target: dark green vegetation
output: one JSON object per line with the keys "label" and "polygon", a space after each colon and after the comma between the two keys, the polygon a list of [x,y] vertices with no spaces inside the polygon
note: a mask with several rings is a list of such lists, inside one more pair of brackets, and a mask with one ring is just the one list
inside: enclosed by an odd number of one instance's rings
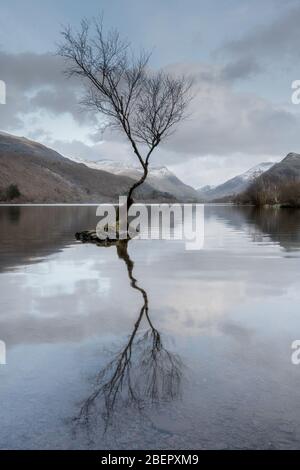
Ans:
{"label": "dark green vegetation", "polygon": [[18,185],[14,184],[10,184],[8,187],[0,192],[0,200],[6,201],[9,202],[13,201],[21,196],[20,189],[19,191]]}

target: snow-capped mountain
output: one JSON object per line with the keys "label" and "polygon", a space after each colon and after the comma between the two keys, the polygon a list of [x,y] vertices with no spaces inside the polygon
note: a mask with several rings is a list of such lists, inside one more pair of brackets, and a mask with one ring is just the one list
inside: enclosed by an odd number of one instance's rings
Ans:
{"label": "snow-capped mountain", "polygon": [[270,169],[274,164],[274,162],[263,162],[259,164],[258,164],[239,176],[245,181],[251,181]]}
{"label": "snow-capped mountain", "polygon": [[80,159],[75,160],[91,168],[109,172],[115,174],[121,174],[125,172],[129,172],[134,171],[132,172],[139,171],[139,170],[138,166],[132,165],[131,166],[127,163],[125,162],[121,162],[110,160],[104,160],[106,159],[96,161],[92,161]]}
{"label": "snow-capped mountain", "polygon": [[[14,136],[0,131],[0,202],[6,202],[6,191],[12,183],[18,187],[20,194],[17,201],[21,203],[95,203],[117,201],[120,194],[126,194],[133,183],[132,178],[119,174],[114,174],[103,170],[92,168],[80,161],[64,157],[56,151],[37,142],[21,137]],[[135,194],[137,201],[157,202],[167,202],[177,200],[172,195],[155,189],[146,182],[138,188]]]}
{"label": "snow-capped mountain", "polygon": [[218,199],[225,198],[231,196],[236,195],[246,190],[253,180],[270,169],[274,164],[274,162],[263,162],[253,167],[244,173],[230,179],[224,183],[220,185],[214,187],[210,186],[205,186],[201,188],[197,191],[200,198],[204,201],[212,201]]}
{"label": "snow-capped mountain", "polygon": [[[162,192],[169,193],[181,202],[190,201],[198,201],[198,194],[196,190],[190,186],[184,183],[172,172],[164,166],[153,166],[155,165],[149,167],[149,174],[146,182],[153,188]],[[95,162],[84,160],[76,160],[81,163],[82,163],[91,168],[109,172],[115,175],[124,176],[136,179],[140,178],[142,175],[142,168],[138,165],[130,165],[125,162],[119,162],[111,160],[99,160]]]}
{"label": "snow-capped mountain", "polygon": [[265,174],[264,177],[268,179],[271,182],[282,183],[286,183],[290,181],[296,181],[300,179],[300,154],[293,152],[291,152],[281,161],[272,166]]}

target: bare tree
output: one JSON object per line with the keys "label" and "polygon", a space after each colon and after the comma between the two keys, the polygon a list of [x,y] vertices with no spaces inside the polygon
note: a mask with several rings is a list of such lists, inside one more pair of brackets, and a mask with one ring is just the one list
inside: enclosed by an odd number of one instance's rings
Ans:
{"label": "bare tree", "polygon": [[115,30],[104,32],[102,19],[92,21],[82,20],[80,31],[74,31],[69,27],[62,32],[63,40],[58,52],[67,62],[67,76],[77,76],[82,78],[86,84],[87,90],[83,103],[90,109],[98,111],[107,118],[107,124],[124,133],[130,143],[134,153],[138,159],[143,171],[142,177],[132,185],[128,193],[128,207],[133,203],[133,193],[147,178],[150,157],[158,145],[171,134],[175,126],[184,118],[187,105],[190,99],[191,80],[183,76],[175,77],[163,71],[150,71],[148,65],[150,54],[142,51],[138,56],[133,54],[130,44],[120,38],[119,33]]}

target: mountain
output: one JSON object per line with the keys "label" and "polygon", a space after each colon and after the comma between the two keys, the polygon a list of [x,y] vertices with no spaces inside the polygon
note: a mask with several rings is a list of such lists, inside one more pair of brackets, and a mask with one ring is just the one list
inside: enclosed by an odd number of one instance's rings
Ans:
{"label": "mountain", "polygon": [[[4,133],[0,133],[0,201],[5,202],[5,193],[10,185],[17,185],[21,194],[17,202],[40,203],[94,203],[116,201],[119,195],[125,194],[133,182],[133,179],[127,176],[112,174],[106,171],[89,167],[85,164],[73,161],[64,157],[57,152],[45,146],[22,137],[18,137]],[[176,200],[173,195],[158,190],[146,183],[136,190],[137,200],[156,201]]]}
{"label": "mountain", "polygon": [[296,208],[300,208],[300,154],[294,153],[289,153],[283,160],[273,166],[257,178],[255,180],[247,189],[235,198],[235,202],[241,204],[250,204],[256,206],[274,205],[283,207]]}
{"label": "mountain", "polygon": [[198,197],[202,200],[209,200],[210,198],[210,194],[212,194],[214,189],[217,187],[215,186],[210,185],[206,185],[202,187],[198,189],[197,188]]}
{"label": "mountain", "polygon": [[[166,192],[172,195],[180,201],[191,202],[197,201],[199,199],[197,191],[190,186],[182,182],[177,176],[164,166],[149,166],[149,173],[147,179],[147,183],[156,190]],[[117,162],[110,160],[101,160],[94,162],[83,160],[79,160],[84,164],[91,168],[109,172],[116,175],[128,177],[137,180],[142,176],[142,169],[137,166],[133,166],[123,162]]]}
{"label": "mountain", "polygon": [[274,164],[269,170],[264,173],[264,178],[271,182],[278,183],[276,182],[284,183],[300,179],[300,154],[295,153],[291,152],[283,160],[278,163]]}
{"label": "mountain", "polygon": [[253,167],[244,173],[230,179],[224,183],[220,185],[216,186],[205,186],[197,190],[200,199],[204,201],[213,201],[218,199],[227,198],[231,196],[236,195],[246,190],[254,180],[274,166],[274,162],[264,162]]}

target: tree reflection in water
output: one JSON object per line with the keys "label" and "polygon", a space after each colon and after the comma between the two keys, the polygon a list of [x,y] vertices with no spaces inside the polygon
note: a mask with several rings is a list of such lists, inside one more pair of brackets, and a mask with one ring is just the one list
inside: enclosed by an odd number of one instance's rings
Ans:
{"label": "tree reflection in water", "polygon": [[[134,407],[141,411],[148,405],[158,404],[164,402],[169,402],[179,397],[182,373],[182,364],[179,357],[165,348],[160,334],[151,321],[149,314],[149,305],[147,292],[139,286],[137,280],[133,274],[134,263],[128,253],[128,240],[116,242],[117,256],[125,262],[131,287],[141,293],[143,303],[132,332],[126,344],[104,368],[97,375],[94,392],[82,403],[79,415],[75,418],[78,423],[89,425],[92,418],[97,417],[100,410],[104,421],[105,429],[112,423],[114,412],[120,405],[127,407]],[[148,327],[146,331],[140,331],[144,319]]]}

